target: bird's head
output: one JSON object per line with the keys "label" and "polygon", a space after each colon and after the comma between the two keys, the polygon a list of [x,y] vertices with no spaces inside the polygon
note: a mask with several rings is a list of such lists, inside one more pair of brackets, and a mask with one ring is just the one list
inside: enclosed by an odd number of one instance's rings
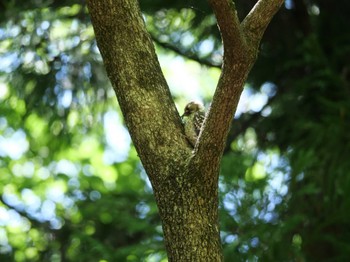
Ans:
{"label": "bird's head", "polygon": [[184,116],[188,116],[196,112],[200,111],[204,111],[204,105],[199,102],[191,101],[193,102],[189,102],[185,107],[183,115],[180,117],[183,118]]}

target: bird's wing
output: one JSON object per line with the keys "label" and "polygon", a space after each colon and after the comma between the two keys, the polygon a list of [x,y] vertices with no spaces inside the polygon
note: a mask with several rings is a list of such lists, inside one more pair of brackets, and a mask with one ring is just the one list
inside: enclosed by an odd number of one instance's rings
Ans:
{"label": "bird's wing", "polygon": [[195,129],[197,136],[199,135],[201,127],[204,121],[205,117],[205,112],[201,112],[201,111],[195,114],[194,124],[195,128]]}

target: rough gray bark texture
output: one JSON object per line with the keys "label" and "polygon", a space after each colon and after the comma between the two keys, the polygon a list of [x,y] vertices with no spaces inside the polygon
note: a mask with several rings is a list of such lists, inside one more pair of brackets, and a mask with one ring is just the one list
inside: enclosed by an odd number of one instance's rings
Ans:
{"label": "rough gray bark texture", "polygon": [[283,2],[283,0],[260,0],[246,17],[242,23],[239,22],[233,2],[229,0],[213,0],[209,1],[217,18],[224,44],[224,61],[221,76],[207,117],[194,150],[186,139],[181,121],[160,68],[151,39],[145,28],[137,0],[88,0],[88,5],[98,45],[108,74],[116,94],[128,128],[135,146],[153,187],[163,226],[166,247],[169,261],[223,261],[219,234],[218,211],[218,187],[219,165],[232,117],[236,109],[247,76],[256,58],[260,39],[270,20]]}

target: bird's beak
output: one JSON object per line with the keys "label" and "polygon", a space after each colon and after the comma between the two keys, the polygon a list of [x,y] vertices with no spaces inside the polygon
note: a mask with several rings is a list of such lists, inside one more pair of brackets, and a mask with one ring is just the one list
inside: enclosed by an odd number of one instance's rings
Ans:
{"label": "bird's beak", "polygon": [[189,112],[185,110],[183,114],[182,116],[181,114],[181,119],[183,119],[183,117],[190,115],[187,113]]}

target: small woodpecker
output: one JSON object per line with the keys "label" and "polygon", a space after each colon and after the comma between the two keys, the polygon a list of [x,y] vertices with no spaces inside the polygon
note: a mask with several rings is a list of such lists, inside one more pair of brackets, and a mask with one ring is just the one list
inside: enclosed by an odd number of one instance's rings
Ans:
{"label": "small woodpecker", "polygon": [[195,102],[190,102],[185,106],[184,113],[181,117],[183,120],[185,132],[186,137],[193,147],[194,147],[200,131],[202,125],[205,117],[205,111],[204,107],[201,103]]}

